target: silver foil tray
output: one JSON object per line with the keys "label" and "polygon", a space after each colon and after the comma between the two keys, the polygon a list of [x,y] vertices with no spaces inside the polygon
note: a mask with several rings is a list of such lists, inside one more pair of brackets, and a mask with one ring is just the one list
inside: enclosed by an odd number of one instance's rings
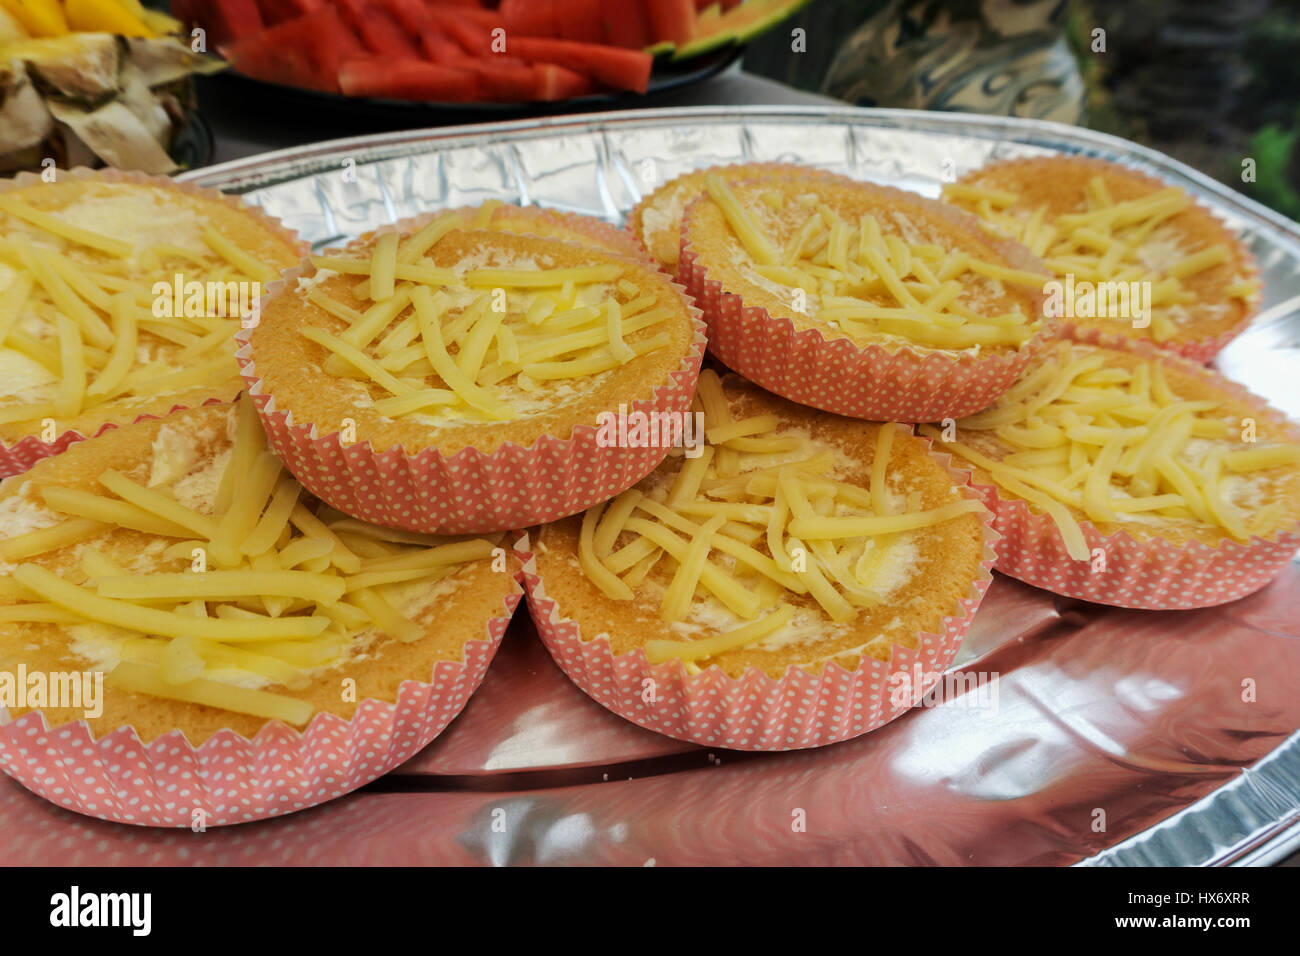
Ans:
{"label": "silver foil tray", "polygon": [[[277,216],[320,249],[415,213],[493,198],[554,207],[620,222],[641,196],[681,172],[714,164],[762,160],[800,162],[937,196],[943,182],[993,159],[1064,152],[1097,156],[1143,169],[1185,189],[1223,218],[1248,242],[1258,260],[1264,285],[1264,308],[1252,326],[1222,353],[1218,366],[1297,420],[1300,412],[1300,226],[1166,156],[1114,137],[1048,122],[961,114],[842,108],[727,107],[635,111],[396,133],[344,139],[244,159],[186,174],[182,180],[239,194]],[[1273,712],[1267,737],[1277,744],[1269,751],[1240,755],[1236,776],[1211,791],[1181,790],[1179,780],[1201,771],[1195,760],[1154,771],[1170,798],[1156,813],[1148,809],[1141,830],[1112,844],[1084,838],[1057,856],[1097,864],[1177,865],[1273,861],[1300,842],[1300,710],[1289,704]],[[1276,639],[1300,637],[1300,571],[1294,563],[1251,609],[1221,609]],[[1202,630],[1185,612],[1154,616],[1084,606],[1092,625],[1140,643],[1152,628],[1164,639]],[[1121,668],[1107,688],[1095,666],[1087,676],[1093,690],[1122,700],[1125,679],[1147,666],[1140,651],[1106,663]],[[1028,724],[1018,730],[1023,740],[1047,739],[1073,720],[1048,703],[1037,730]],[[1231,736],[1233,724],[1224,714],[1199,712],[1198,723],[1178,728],[1175,736],[1208,733]],[[950,772],[932,737],[931,746],[910,746],[907,762],[929,753],[933,766],[908,769],[924,778]],[[1300,675],[1300,660],[1292,654],[1277,663],[1291,698]],[[1178,692],[1195,700],[1209,693],[1203,676],[1190,674]],[[910,822],[925,826],[927,796],[917,791]]]}

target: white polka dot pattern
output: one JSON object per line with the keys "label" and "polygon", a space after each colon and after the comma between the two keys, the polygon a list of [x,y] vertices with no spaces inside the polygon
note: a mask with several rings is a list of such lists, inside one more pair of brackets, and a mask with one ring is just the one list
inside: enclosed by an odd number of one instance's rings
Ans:
{"label": "white polka dot pattern", "polygon": [[995,514],[995,527],[1001,535],[996,569],[1021,581],[1061,595],[1112,606],[1159,610],[1188,609],[1224,604],[1259,590],[1280,573],[1300,548],[1300,529],[1287,530],[1268,540],[1255,537],[1247,545],[1228,539],[1215,547],[1194,541],[1182,547],[1162,539],[1137,539],[1123,531],[1104,537],[1090,521],[1079,520],[1090,554],[1101,548],[1105,563],[1071,559],[1057,525],[1046,515],[1034,514],[1022,499],[1003,499],[992,486],[976,485]]}
{"label": "white polka dot pattern", "polygon": [[[642,650],[615,656],[605,635],[583,640],[577,622],[564,620],[555,600],[547,596],[526,536],[517,543],[529,609],[541,639],[560,668],[583,691],[607,709],[643,727],[671,737],[703,745],[754,751],[780,751],[822,746],[856,737],[886,724],[914,706],[949,666],[989,585],[997,535],[985,513],[983,561],[968,593],[942,622],[942,633],[919,633],[916,649],[894,645],[889,662],[864,656],[856,672],[828,662],[819,675],[794,666],[778,681],[753,668],[736,680],[714,666],[697,675],[688,675],[679,660],[650,666]],[[895,700],[898,674],[921,677],[909,700]],[[977,493],[968,483],[969,473],[949,467],[965,498],[977,498]],[[654,701],[645,700],[647,678],[654,681]],[[946,454],[935,454],[948,467]]]}
{"label": "white polka dot pattern", "polygon": [[[995,569],[1024,582],[1061,595],[1112,606],[1158,610],[1189,609],[1228,603],[1259,590],[1280,573],[1300,548],[1300,522],[1265,539],[1255,535],[1245,544],[1227,538],[1214,547],[1195,540],[1183,546],[1160,538],[1136,538],[1124,531],[1104,537],[1094,524],[1078,516],[1090,554],[1101,548],[1105,561],[1076,561],[1068,555],[1060,530],[1048,516],[1034,513],[1022,498],[1003,497],[994,485],[974,484],[994,514],[994,524],[1001,536]],[[1258,408],[1257,418],[1285,428],[1289,442],[1300,444],[1300,429],[1247,389],[1188,358],[1162,351],[1145,341],[1114,338],[1098,344],[1160,360]]]}
{"label": "white polka dot pattern", "polygon": [[[341,445],[339,432],[320,435],[315,424],[294,422],[291,412],[277,407],[273,396],[263,392],[249,343],[253,329],[241,329],[236,338],[240,368],[274,451],[304,487],[330,505],[358,519],[396,528],[439,534],[488,533],[536,525],[569,516],[618,495],[657,467],[668,453],[666,447],[628,448],[599,445],[596,424],[575,426],[569,439],[546,435],[528,448],[508,442],[489,455],[469,447],[448,458],[432,447],[410,456],[397,446],[377,455],[366,440]],[[650,399],[629,402],[629,413],[684,413],[689,410],[706,345],[704,325],[684,289],[674,284],[689,306],[695,330],[694,341],[681,367],[670,374],[668,382],[654,390]],[[298,278],[300,268],[284,274],[284,282]],[[269,287],[268,295],[275,295],[284,285],[282,281]]]}
{"label": "white polka dot pattern", "polygon": [[[63,452],[73,444],[104,433],[119,426],[112,422],[103,424],[92,436],[87,436],[75,430],[63,432],[57,435],[55,441],[50,443],[43,442],[35,436],[27,436],[11,446],[0,442],[0,480],[26,471],[39,461]],[[159,418],[185,409],[190,406],[178,404],[170,407],[164,416],[152,415],[141,415],[134,419],[133,423]],[[232,395],[227,398],[211,398],[201,404],[217,404],[234,400],[238,395]]]}
{"label": "white polka dot pattern", "polygon": [[[517,589],[505,600],[503,616],[487,621],[485,638],[465,641],[465,661],[437,662],[429,682],[403,681],[396,703],[364,699],[351,720],[319,713],[302,733],[274,721],[250,740],[230,731],[221,731],[195,749],[178,730],[144,745],[131,727],[120,728],[95,741],[84,721],[48,729],[41,713],[33,712],[0,726],[0,768],[32,791],[61,807],[105,820],[140,825],[190,828],[195,810],[203,810],[206,826],[228,825],[279,816],[329,801],[367,784],[415,755],[432,741],[462,709],[481,682],[522,595]],[[0,721],[9,714],[0,707]]]}
{"label": "white polka dot pattern", "polygon": [[[915,423],[962,417],[987,408],[1010,387],[1046,343],[1059,337],[1059,324],[1049,321],[1018,350],[988,354],[921,352],[909,347],[861,346],[846,338],[827,339],[818,329],[797,330],[789,318],[772,316],[765,308],[745,306],[741,296],[725,291],[718,280],[709,278],[705,265],[685,238],[697,200],[688,206],[683,218],[683,240],[676,274],[703,312],[708,328],[709,350],[726,365],[770,391],[801,404],[847,416],[871,420]],[[1014,264],[1042,271],[1037,260],[1003,249]],[[939,206],[945,216],[961,215],[955,208]]]}
{"label": "white polka dot pattern", "polygon": [[1080,326],[1068,321],[1062,326],[1062,335],[1075,341],[1119,349],[1129,348],[1135,345],[1160,348],[1201,365],[1208,365],[1225,346],[1245,330],[1252,320],[1253,314],[1248,314],[1239,324],[1213,337],[1189,342],[1169,343],[1164,345],[1130,337],[1117,332],[1109,332],[1102,328],[1093,326]]}

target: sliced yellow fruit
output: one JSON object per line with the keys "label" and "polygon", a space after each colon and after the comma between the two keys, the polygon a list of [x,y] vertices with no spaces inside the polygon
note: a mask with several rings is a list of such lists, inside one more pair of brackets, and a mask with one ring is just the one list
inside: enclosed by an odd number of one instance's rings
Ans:
{"label": "sliced yellow fruit", "polygon": [[29,37],[29,33],[24,27],[4,6],[0,4],[0,48]]}
{"label": "sliced yellow fruit", "polygon": [[33,37],[59,36],[67,33],[69,29],[63,11],[56,0],[0,0],[0,5]]}
{"label": "sliced yellow fruit", "polygon": [[180,32],[184,26],[181,21],[162,12],[146,9],[140,18],[145,25],[150,28],[155,35],[161,36]]}
{"label": "sliced yellow fruit", "polygon": [[100,32],[135,37],[149,37],[154,34],[145,23],[117,0],[64,0],[68,26],[75,30],[86,32]]}

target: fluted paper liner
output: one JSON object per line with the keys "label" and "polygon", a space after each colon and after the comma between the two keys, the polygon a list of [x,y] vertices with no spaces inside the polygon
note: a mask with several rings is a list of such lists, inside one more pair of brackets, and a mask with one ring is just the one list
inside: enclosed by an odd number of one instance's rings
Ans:
{"label": "fluted paper liner", "polygon": [[[1092,558],[1077,562],[1068,553],[1059,528],[1049,516],[1033,512],[1022,498],[1004,497],[997,486],[980,483],[973,475],[971,480],[994,515],[994,526],[1001,536],[996,569],[1012,577],[1057,594],[1106,605],[1153,610],[1189,609],[1223,604],[1251,594],[1268,584],[1300,550],[1300,521],[1264,537],[1253,535],[1246,544],[1226,537],[1214,546],[1197,540],[1181,544],[1156,536],[1136,537],[1124,529],[1105,536],[1086,518],[1076,515]],[[1169,363],[1257,406],[1259,417],[1286,426],[1290,442],[1300,443],[1300,430],[1288,422],[1284,416],[1243,387],[1192,361],[1132,340],[1113,346]]]}
{"label": "fluted paper liner", "polygon": [[[58,171],[58,176],[74,180],[89,179],[120,183],[133,183],[158,186],[225,203],[260,222],[268,231],[279,234],[302,254],[306,254],[308,246],[296,233],[258,207],[215,190],[178,182],[166,176],[151,176],[143,173],[110,169],[96,170],[82,167]],[[52,442],[42,441],[39,436],[26,436],[11,445],[0,439],[0,479],[27,471],[38,461],[62,452],[72,444],[100,434],[110,429],[118,427],[118,423],[106,422],[89,435],[73,430],[58,432]],[[41,180],[40,174],[21,172],[9,180],[0,180],[0,194],[14,189],[27,187]],[[216,395],[202,404],[208,404],[233,401],[238,395],[238,389],[234,394]],[[162,417],[156,413],[135,417],[130,423]],[[178,404],[168,408],[167,415],[190,406]]]}
{"label": "fluted paper liner", "polygon": [[[991,580],[997,536],[985,512],[983,557],[969,591],[943,620],[937,633],[919,633],[916,649],[893,645],[888,662],[864,655],[854,672],[828,660],[818,674],[793,664],[779,681],[755,667],[734,679],[716,665],[690,676],[679,659],[650,665],[642,648],[614,656],[605,633],[584,639],[577,622],[565,619],[555,600],[547,595],[526,535],[517,544],[529,609],[540,637],[557,664],[576,685],[599,704],[646,729],[700,745],[751,751],[781,751],[816,747],[847,740],[883,726],[915,706],[938,681],[952,661]],[[968,482],[969,473],[953,467],[947,454],[934,452],[967,498],[979,498]],[[899,690],[900,684],[909,690],[905,700]]]}
{"label": "fluted paper liner", "polygon": [[[306,489],[335,508],[361,520],[391,527],[438,534],[487,533],[516,529],[560,519],[616,496],[657,467],[668,453],[667,447],[625,448],[599,445],[597,423],[575,425],[569,438],[545,435],[528,447],[507,441],[491,454],[469,447],[447,457],[432,446],[411,455],[398,445],[377,454],[366,439],[344,444],[339,430],[322,433],[314,423],[296,422],[291,411],[277,407],[274,395],[264,392],[249,342],[255,328],[243,328],[237,335],[237,360],[273,450]],[[696,332],[682,365],[646,398],[627,401],[628,414],[688,413],[705,350],[704,323],[682,286],[670,283],[687,306]],[[261,304],[316,270],[307,259],[269,286]],[[401,222],[384,230],[404,228]],[[627,259],[644,268],[644,261]]]}
{"label": "fluted paper liner", "polygon": [[120,727],[96,740],[85,720],[48,728],[42,713],[33,711],[15,720],[0,706],[0,768],[28,789],[61,807],[108,821],[151,826],[196,828],[235,824],[284,815],[338,798],[384,775],[422,750],[459,714],[484,677],[522,595],[517,585],[503,603],[503,615],[487,620],[483,637],[468,639],[463,646],[464,661],[437,661],[429,681],[407,680],[401,684],[396,702],[363,699],[351,719],[319,712],[302,732],[273,720],[251,739],[230,730],[222,730],[195,748],[179,729],[143,744],[134,727]]}
{"label": "fluted paper liner", "polygon": [[[1080,326],[1067,318],[1062,321],[1062,335],[1077,341],[1113,348],[1125,348],[1127,343],[1140,342],[1183,357],[1203,365],[1207,364],[1249,325],[1256,315],[1262,296],[1257,291],[1246,305],[1242,319],[1233,326],[1216,334],[1179,342],[1161,342],[1125,333],[1120,324],[1112,330],[1097,326]],[[1209,206],[1190,193],[1186,193],[1193,204],[1219,224],[1224,242],[1234,244],[1244,256],[1248,278],[1258,278],[1259,272],[1254,255]],[[1094,165],[1100,171],[1119,166],[1128,174],[1146,180],[1158,189],[1169,188],[1170,183],[1140,170],[1111,161],[1077,155],[1067,155],[1069,161]],[[1015,167],[1043,157],[998,160],[973,170],[969,176],[974,176],[990,166]]]}
{"label": "fluted paper liner", "polygon": [[[686,237],[697,199],[688,206],[684,215],[678,276],[703,312],[708,329],[709,348],[724,364],[770,391],[795,402],[850,417],[872,420],[916,423],[963,417],[988,407],[1010,387],[1045,344],[1059,335],[1059,323],[1046,319],[1035,334],[1017,349],[986,352],[935,350],[903,344],[863,344],[844,336],[830,338],[819,328],[797,329],[789,318],[772,316],[765,308],[745,305],[742,297],[709,276],[708,269]],[[914,204],[919,203],[968,230],[978,230],[977,220],[958,209],[893,188],[861,183]],[[994,239],[982,233],[1015,268],[1042,273],[1045,284],[1051,277],[1040,262],[1016,242]],[[1041,318],[1041,307],[1031,319]]]}

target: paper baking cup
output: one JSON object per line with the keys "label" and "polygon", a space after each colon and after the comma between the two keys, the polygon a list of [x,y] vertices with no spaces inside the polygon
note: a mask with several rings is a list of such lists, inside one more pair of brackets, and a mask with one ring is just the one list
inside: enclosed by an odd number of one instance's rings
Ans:
{"label": "paper baking cup", "polygon": [[[734,180],[734,174],[737,166],[779,174],[790,178],[811,179],[828,179],[855,185],[858,181],[846,176],[814,167],[791,163],[769,162],[723,164],[688,171],[682,175],[701,173],[718,173],[726,176],[729,181],[750,182],[746,179]],[[667,181],[641,199],[628,214],[625,228],[642,254],[659,268],[658,260],[645,244],[636,227],[641,220],[645,209],[658,193],[680,177]]]}
{"label": "paper baking cup", "polygon": [[[91,180],[121,183],[125,182],[152,185],[222,202],[257,220],[269,231],[279,234],[295,247],[300,255],[306,255],[310,248],[297,234],[259,208],[217,191],[177,182],[167,177],[109,169],[99,170],[78,167],[67,171],[59,170],[58,175],[66,180]],[[109,429],[117,427],[119,423],[108,422],[101,425],[90,435],[74,430],[58,432],[52,442],[44,442],[37,436],[26,436],[11,445],[0,439],[0,479],[26,471],[38,461],[61,452],[74,443],[100,434]],[[43,182],[39,175],[22,171],[9,180],[0,180],[0,194]],[[233,401],[238,395],[237,389],[235,394],[215,395],[204,404]],[[161,417],[156,414],[140,416],[125,424]],[[167,414],[189,407],[179,404],[170,408]]]}
{"label": "paper baking cup", "polygon": [[1156,343],[1150,340],[1133,338],[1122,333],[1094,326],[1080,326],[1071,321],[1065,321],[1062,326],[1062,335],[1076,341],[1113,348],[1126,348],[1131,342],[1140,342],[1162,350],[1166,354],[1176,355],[1201,365],[1208,365],[1228,344],[1245,330],[1255,318],[1259,297],[1257,293],[1244,318],[1236,325],[1212,337],[1185,342]]}
{"label": "paper baking cup", "polygon": [[182,827],[221,826],[280,816],[333,800],[382,776],[426,747],[462,709],[483,678],[521,596],[518,587],[505,599],[502,616],[488,620],[484,638],[465,641],[464,662],[438,661],[428,682],[409,680],[401,684],[396,703],[365,699],[350,720],[331,714],[318,714],[303,732],[271,721],[252,740],[226,729],[194,748],[179,729],[144,744],[132,727],[122,727],[96,740],[84,720],[50,728],[38,711],[14,720],[0,707],[0,768],[27,788],[58,806],[104,820],[146,826]]}
{"label": "paper baking cup", "polygon": [[[1209,364],[1224,347],[1245,330],[1254,319],[1262,297],[1258,291],[1248,302],[1242,319],[1234,326],[1210,336],[1183,342],[1158,343],[1151,339],[1124,333],[1118,319],[1114,331],[1098,326],[1080,326],[1068,319],[1062,321],[1061,335],[1077,341],[1114,348],[1125,348],[1128,342],[1142,342],[1166,352],[1173,353],[1203,365]],[[1259,273],[1255,257],[1237,235],[1225,224],[1217,213],[1191,193],[1186,193],[1199,210],[1217,222],[1220,228],[1222,241],[1236,246],[1245,259],[1247,278],[1258,279]],[[1145,180],[1157,189],[1168,188],[1171,184],[1155,176],[1122,164],[1094,158],[1074,155],[1065,157],[1076,163],[1084,163],[1106,171],[1118,165],[1128,174]],[[975,170],[958,182],[965,182],[992,165],[1008,168],[1034,162],[1034,158],[997,160]]]}
{"label": "paper baking cup", "polygon": [[[265,392],[249,344],[253,327],[238,331],[236,358],[273,450],[304,487],[338,510],[364,521],[391,527],[440,534],[489,533],[526,527],[569,516],[618,495],[657,467],[669,451],[663,447],[627,448],[600,445],[596,423],[575,425],[569,439],[545,435],[528,447],[506,442],[489,455],[470,446],[449,457],[430,447],[410,456],[398,445],[377,454],[368,441],[341,443],[339,430],[322,434],[314,423],[298,423]],[[684,414],[689,411],[705,349],[704,325],[681,285],[672,284],[689,309],[696,333],[685,360],[649,398],[628,402],[628,412]],[[262,303],[316,269],[306,260],[269,287]]]}
{"label": "paper baking cup", "polygon": [[[605,633],[584,639],[577,622],[564,618],[563,610],[547,594],[526,536],[517,544],[529,609],[540,637],[557,664],[574,683],[600,705],[649,730],[700,745],[752,751],[781,751],[816,747],[847,740],[881,727],[915,706],[939,680],[952,661],[991,580],[997,536],[986,513],[984,520],[984,552],[976,579],[937,633],[921,633],[915,649],[894,645],[889,662],[865,656],[855,672],[829,661],[818,674],[792,665],[780,681],[753,667],[738,678],[732,678],[715,665],[693,676],[678,659],[651,666],[641,648],[615,656]],[[967,498],[979,497],[968,483],[969,473],[948,466]],[[652,686],[654,702],[646,699]],[[948,455],[935,454],[947,464]]]}
{"label": "paper baking cup", "polygon": [[[1076,561],[1067,552],[1063,536],[1050,516],[1034,513],[1023,499],[1003,497],[998,486],[973,482],[994,515],[994,526],[1001,536],[996,569],[1012,577],[1054,593],[1096,603],[1129,608],[1168,610],[1208,607],[1233,601],[1259,590],[1275,578],[1300,548],[1300,522],[1267,537],[1254,536],[1245,544],[1227,538],[1212,546],[1196,540],[1182,545],[1160,538],[1137,538],[1125,530],[1104,536],[1090,520],[1078,518],[1092,560]],[[1160,351],[1144,343],[1129,343],[1126,349],[1173,364],[1214,384],[1219,388],[1258,404],[1257,417],[1286,426],[1290,441],[1300,443],[1300,432],[1283,415],[1243,388],[1196,363]]]}
{"label": "paper baking cup", "polygon": [[[703,312],[708,330],[709,350],[724,364],[770,391],[795,402],[842,415],[870,420],[916,423],[963,417],[987,408],[1014,383],[1035,355],[1059,334],[1059,325],[1049,319],[1020,349],[986,354],[919,349],[908,345],[861,344],[845,337],[827,338],[819,328],[797,329],[789,318],[772,316],[765,308],[746,306],[741,296],[724,289],[720,281],[712,278],[685,236],[698,199],[686,208],[678,276]],[[1015,268],[1042,273],[1045,284],[1051,278],[1040,262],[1018,243],[993,240],[996,247]],[[896,194],[911,204],[922,203],[944,217],[971,230],[978,229],[973,218],[959,210],[897,190],[872,185],[876,189]]]}

